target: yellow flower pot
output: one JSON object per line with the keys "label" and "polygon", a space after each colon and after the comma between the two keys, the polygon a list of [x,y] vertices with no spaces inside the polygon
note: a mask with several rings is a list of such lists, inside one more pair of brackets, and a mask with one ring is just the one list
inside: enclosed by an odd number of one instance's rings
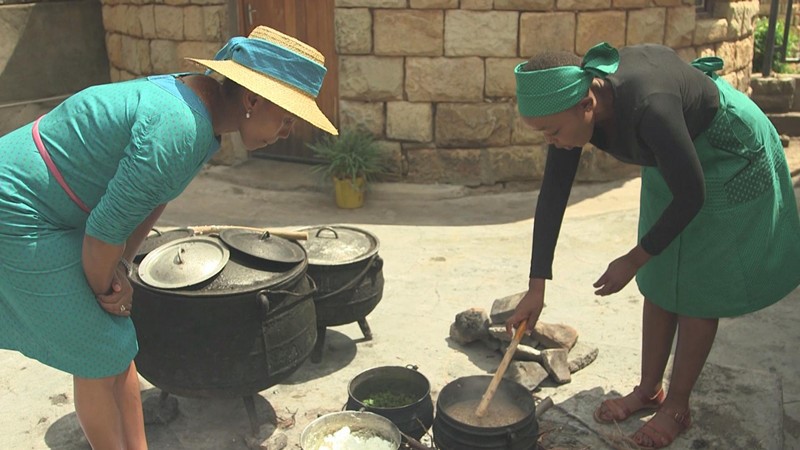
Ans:
{"label": "yellow flower pot", "polygon": [[334,177],[335,200],[338,207],[345,209],[353,209],[362,207],[364,202],[364,194],[366,183],[364,177],[356,177],[355,182],[350,178],[341,179]]}

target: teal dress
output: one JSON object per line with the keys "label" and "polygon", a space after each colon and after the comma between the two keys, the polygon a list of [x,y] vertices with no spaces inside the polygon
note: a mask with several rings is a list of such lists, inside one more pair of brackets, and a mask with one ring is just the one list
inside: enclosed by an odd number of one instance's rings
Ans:
{"label": "teal dress", "polygon": [[108,314],[99,305],[85,278],[81,258],[84,234],[112,244],[122,244],[154,208],[177,197],[219,148],[219,140],[214,134],[209,113],[200,99],[173,74],[90,87],[72,96],[42,118],[38,128],[45,147],[70,188],[92,210],[87,214],[71,200],[48,170],[32,139],[32,123],[0,137],[0,348],[18,351],[47,365],[80,377],[97,378],[119,374],[128,367],[138,350],[134,327],[131,319]]}

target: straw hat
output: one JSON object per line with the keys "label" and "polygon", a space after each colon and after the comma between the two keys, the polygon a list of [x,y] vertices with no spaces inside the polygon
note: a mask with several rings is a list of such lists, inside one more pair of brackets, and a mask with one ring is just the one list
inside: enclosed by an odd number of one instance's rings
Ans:
{"label": "straw hat", "polygon": [[[226,77],[249,90],[263,97],[317,127],[334,135],[338,135],[338,131],[319,108],[315,101],[316,95],[322,83],[321,76],[310,91],[295,83],[292,73],[282,78],[280,61],[267,52],[260,56],[257,49],[252,51],[251,56],[258,59],[257,63],[266,66],[275,61],[270,70],[272,74],[263,72],[231,59],[213,60],[186,58]],[[324,72],[324,56],[314,48],[292,37],[265,26],[257,26],[247,38],[266,41],[292,53],[297,67],[304,67],[317,73]]]}

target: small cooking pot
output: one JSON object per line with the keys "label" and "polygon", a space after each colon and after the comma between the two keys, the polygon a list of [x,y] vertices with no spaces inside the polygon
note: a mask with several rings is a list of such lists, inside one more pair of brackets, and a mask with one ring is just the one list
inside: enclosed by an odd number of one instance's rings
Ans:
{"label": "small cooking pot", "polygon": [[368,412],[345,411],[327,414],[316,419],[307,426],[303,431],[300,438],[300,445],[303,450],[318,450],[324,443],[324,438],[347,426],[353,435],[368,437],[378,437],[386,441],[394,449],[399,449],[401,442],[401,436],[397,427],[389,420],[379,415]]}
{"label": "small cooking pot", "polygon": [[532,396],[526,388],[517,382],[504,378],[500,382],[486,415],[503,414],[502,402],[506,402],[523,412],[523,418],[501,426],[477,426],[468,424],[456,418],[449,411],[454,405],[469,402],[477,405],[492,380],[491,376],[478,375],[459,378],[446,385],[437,396],[436,415],[433,425],[433,436],[436,447],[441,450],[530,450],[536,448],[538,437],[538,423],[536,417],[536,406]]}
{"label": "small cooking pot", "polygon": [[[432,425],[434,412],[430,391],[430,384],[427,378],[418,371],[416,366],[410,365],[405,367],[397,366],[387,366],[372,368],[361,373],[351,380],[348,386],[348,400],[346,406],[347,410],[364,410],[378,414],[390,420],[398,427],[400,431],[413,438],[418,439],[422,437]],[[379,393],[390,393],[396,395],[406,396],[412,399],[408,404],[388,407],[369,405],[364,402]]]}

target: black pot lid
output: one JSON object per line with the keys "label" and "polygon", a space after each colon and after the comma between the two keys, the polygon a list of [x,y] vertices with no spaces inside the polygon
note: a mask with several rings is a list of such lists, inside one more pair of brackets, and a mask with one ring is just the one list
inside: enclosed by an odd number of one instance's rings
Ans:
{"label": "black pot lid", "polygon": [[161,246],[150,252],[141,262],[138,271],[141,281],[150,286],[163,289],[177,289],[195,285],[206,281],[219,273],[228,261],[230,255],[228,250],[223,243],[214,238],[201,236],[193,236],[175,240]]}
{"label": "black pot lid", "polygon": [[378,252],[379,244],[378,238],[373,234],[361,229],[347,226],[336,225],[334,226],[324,226],[310,227],[300,231],[308,231],[308,240],[298,242],[306,249],[309,264],[316,265],[336,265],[354,263],[369,258]]}
{"label": "black pot lid", "polygon": [[302,247],[291,241],[283,238],[272,235],[268,232],[248,229],[237,229],[227,229],[219,233],[220,239],[232,248],[244,253],[264,260],[285,263],[297,263],[303,261],[306,257]]}
{"label": "black pot lid", "polygon": [[188,228],[180,228],[163,231],[154,228],[141,244],[137,252],[135,259],[140,261],[149,253],[162,245],[177,239],[188,237],[194,235],[194,231]]}

